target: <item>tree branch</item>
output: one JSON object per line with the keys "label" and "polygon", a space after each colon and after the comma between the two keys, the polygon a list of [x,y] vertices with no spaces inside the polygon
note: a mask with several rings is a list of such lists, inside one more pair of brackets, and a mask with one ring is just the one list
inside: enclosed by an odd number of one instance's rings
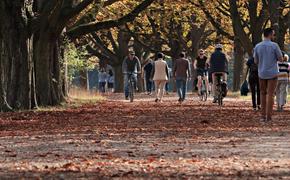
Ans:
{"label": "tree branch", "polygon": [[155,0],[144,0],[143,2],[136,7],[133,11],[126,15],[116,20],[111,20],[100,22],[84,24],[76,27],[68,31],[68,36],[76,38],[89,33],[98,31],[99,30],[103,29],[107,29],[125,24],[126,23],[135,20],[135,19],[139,14],[140,13],[150,5]]}

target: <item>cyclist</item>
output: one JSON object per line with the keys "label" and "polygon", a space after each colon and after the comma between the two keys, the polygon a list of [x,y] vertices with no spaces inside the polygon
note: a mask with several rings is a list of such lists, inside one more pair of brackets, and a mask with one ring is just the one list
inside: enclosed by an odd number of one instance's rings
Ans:
{"label": "cyclist", "polygon": [[136,89],[137,79],[137,74],[140,74],[141,70],[141,65],[138,57],[136,56],[134,51],[133,50],[129,50],[129,53],[127,57],[126,56],[123,62],[122,67],[122,68],[124,76],[124,89],[125,99],[128,100],[129,98],[129,82],[128,84],[129,79],[129,75],[132,75],[134,80],[135,87]]}
{"label": "cyclist", "polygon": [[197,85],[198,89],[199,96],[200,94],[201,96],[200,92],[201,94],[202,81],[204,77],[206,83],[206,87],[207,91],[209,90],[208,81],[208,66],[207,57],[205,55],[205,51],[202,49],[200,49],[199,52],[199,54],[195,61],[193,65],[195,70],[196,70],[198,81]]}
{"label": "cyclist", "polygon": [[212,79],[213,83],[212,88],[213,97],[214,97],[213,103],[216,103],[217,101],[216,86],[218,82],[217,81],[217,74],[221,74],[222,76],[223,81],[225,82],[227,81],[228,65],[228,61],[225,54],[222,52],[223,46],[222,44],[217,44],[215,47],[215,52],[211,55],[209,63],[210,67],[210,70],[212,74]]}

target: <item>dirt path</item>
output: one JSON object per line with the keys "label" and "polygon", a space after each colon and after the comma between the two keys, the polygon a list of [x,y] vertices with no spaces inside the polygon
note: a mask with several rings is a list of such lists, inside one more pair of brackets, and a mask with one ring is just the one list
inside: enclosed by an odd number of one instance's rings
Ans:
{"label": "dirt path", "polygon": [[75,179],[79,178],[88,179],[136,178],[141,179],[195,178],[212,179],[260,179],[279,178],[290,179],[290,106],[286,107],[286,111],[282,113],[276,113],[272,122],[264,124],[259,122],[259,114],[250,108],[250,103],[234,99],[227,99],[224,107],[220,108],[210,102],[202,103],[193,98],[182,104],[176,103],[176,97],[168,96],[162,104],[152,102],[152,98],[138,95],[142,100],[131,103],[122,100],[122,95],[115,95],[106,101],[91,105],[85,105],[81,107],[55,111],[11,113],[0,113],[0,179],[13,179],[17,178],[36,179],[42,178],[47,179]]}

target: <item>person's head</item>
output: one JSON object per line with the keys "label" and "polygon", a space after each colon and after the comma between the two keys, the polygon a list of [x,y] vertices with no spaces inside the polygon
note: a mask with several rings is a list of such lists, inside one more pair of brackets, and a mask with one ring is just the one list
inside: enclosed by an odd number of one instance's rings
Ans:
{"label": "person's head", "polygon": [[158,53],[157,54],[157,59],[164,59],[164,54],[160,52]]}
{"label": "person's head", "polygon": [[133,59],[135,56],[135,52],[133,50],[129,50],[129,55],[128,56],[130,60],[134,60]]}
{"label": "person's head", "polygon": [[222,50],[223,49],[223,45],[219,43],[217,45],[216,43],[215,49],[218,50]]}
{"label": "person's head", "polygon": [[202,49],[200,49],[199,52],[199,56],[202,57],[205,55],[205,51]]}
{"label": "person's head", "polygon": [[180,54],[180,58],[185,58],[186,56],[185,52],[181,52]]}
{"label": "person's head", "polygon": [[274,40],[275,36],[275,34],[274,29],[270,28],[266,28],[265,30],[264,28],[263,34],[265,39]]}

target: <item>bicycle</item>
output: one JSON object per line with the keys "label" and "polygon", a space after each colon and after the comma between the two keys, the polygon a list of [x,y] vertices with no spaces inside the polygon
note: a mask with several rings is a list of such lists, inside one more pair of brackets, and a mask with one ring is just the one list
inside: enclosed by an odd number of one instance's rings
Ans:
{"label": "bicycle", "polygon": [[208,93],[206,81],[205,77],[206,79],[206,72],[204,72],[204,75],[202,77],[202,81],[200,90],[199,95],[200,100],[203,101],[207,101]]}
{"label": "bicycle", "polygon": [[224,93],[222,85],[223,85],[223,81],[222,78],[223,74],[222,73],[218,73],[215,75],[217,79],[216,90],[217,101],[219,106],[222,106],[223,104]]}
{"label": "bicycle", "polygon": [[133,102],[134,100],[134,95],[136,87],[135,82],[135,80],[134,75],[137,73],[128,73],[128,78],[129,94],[129,98],[130,102]]}

